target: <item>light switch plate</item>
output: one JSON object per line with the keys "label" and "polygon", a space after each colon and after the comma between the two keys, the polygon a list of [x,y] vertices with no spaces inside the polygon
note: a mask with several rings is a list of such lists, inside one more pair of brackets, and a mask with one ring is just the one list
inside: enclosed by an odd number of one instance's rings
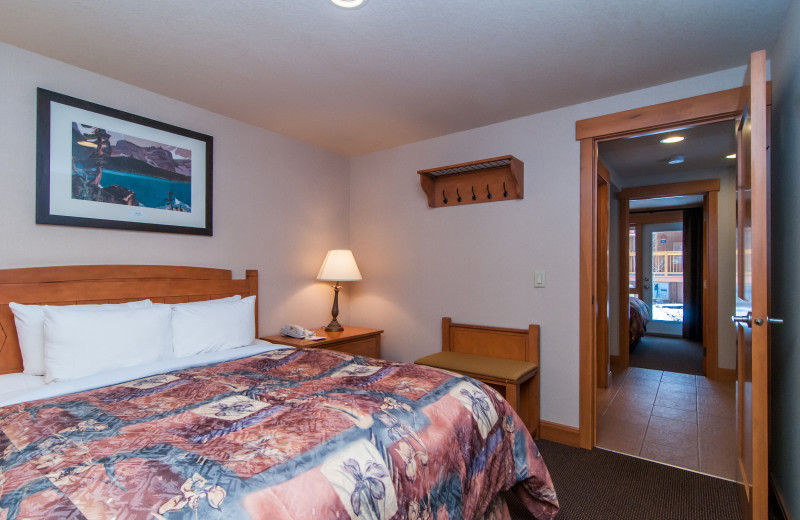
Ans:
{"label": "light switch plate", "polygon": [[534,275],[534,288],[542,288],[546,287],[546,276],[544,270],[535,270]]}

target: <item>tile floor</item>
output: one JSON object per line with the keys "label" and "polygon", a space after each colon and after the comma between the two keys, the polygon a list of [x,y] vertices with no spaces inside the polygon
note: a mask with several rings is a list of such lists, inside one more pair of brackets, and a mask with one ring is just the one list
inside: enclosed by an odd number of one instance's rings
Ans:
{"label": "tile floor", "polygon": [[612,384],[606,389],[598,389],[598,426],[597,445],[603,448],[685,468],[732,480],[736,475],[735,383],[712,381],[705,377],[639,368],[612,368]]}

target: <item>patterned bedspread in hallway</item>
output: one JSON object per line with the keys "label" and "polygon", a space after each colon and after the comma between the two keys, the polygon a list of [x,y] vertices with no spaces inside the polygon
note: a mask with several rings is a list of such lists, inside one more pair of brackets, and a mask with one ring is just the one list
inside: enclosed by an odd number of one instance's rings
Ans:
{"label": "patterned bedspread in hallway", "polygon": [[238,360],[162,374],[89,391],[0,408],[0,520],[28,518],[113,518],[124,519],[223,518],[308,519],[313,518],[439,518],[505,518],[509,513],[499,492],[512,489],[537,518],[552,518],[559,509],[551,479],[535,445],[519,417],[496,392],[471,379],[429,368],[312,349],[281,349]]}

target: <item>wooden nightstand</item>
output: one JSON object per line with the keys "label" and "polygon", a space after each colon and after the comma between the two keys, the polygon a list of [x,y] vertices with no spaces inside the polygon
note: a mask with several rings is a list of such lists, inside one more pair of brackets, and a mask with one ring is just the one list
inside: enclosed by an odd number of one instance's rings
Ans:
{"label": "wooden nightstand", "polygon": [[323,328],[315,329],[315,334],[319,336],[325,336],[326,339],[314,341],[277,335],[259,338],[269,342],[297,347],[312,348],[320,348],[375,358],[380,358],[380,346],[382,330],[357,327],[344,326],[344,330],[340,332],[326,332]]}

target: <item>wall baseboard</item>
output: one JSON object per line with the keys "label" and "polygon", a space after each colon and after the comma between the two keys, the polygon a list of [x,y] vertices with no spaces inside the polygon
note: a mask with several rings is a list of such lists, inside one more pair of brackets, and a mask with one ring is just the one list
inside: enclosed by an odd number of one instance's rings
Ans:
{"label": "wall baseboard", "polygon": [[717,380],[724,382],[735,382],[737,379],[737,374],[735,369],[717,368]]}
{"label": "wall baseboard", "polygon": [[770,519],[779,520],[792,520],[782,496],[775,485],[772,475],[771,473],[769,476],[769,500],[770,504],[769,511],[769,515]]}
{"label": "wall baseboard", "polygon": [[545,421],[540,421],[540,438],[550,441],[556,442],[574,447],[580,447],[580,429],[556,423]]}

